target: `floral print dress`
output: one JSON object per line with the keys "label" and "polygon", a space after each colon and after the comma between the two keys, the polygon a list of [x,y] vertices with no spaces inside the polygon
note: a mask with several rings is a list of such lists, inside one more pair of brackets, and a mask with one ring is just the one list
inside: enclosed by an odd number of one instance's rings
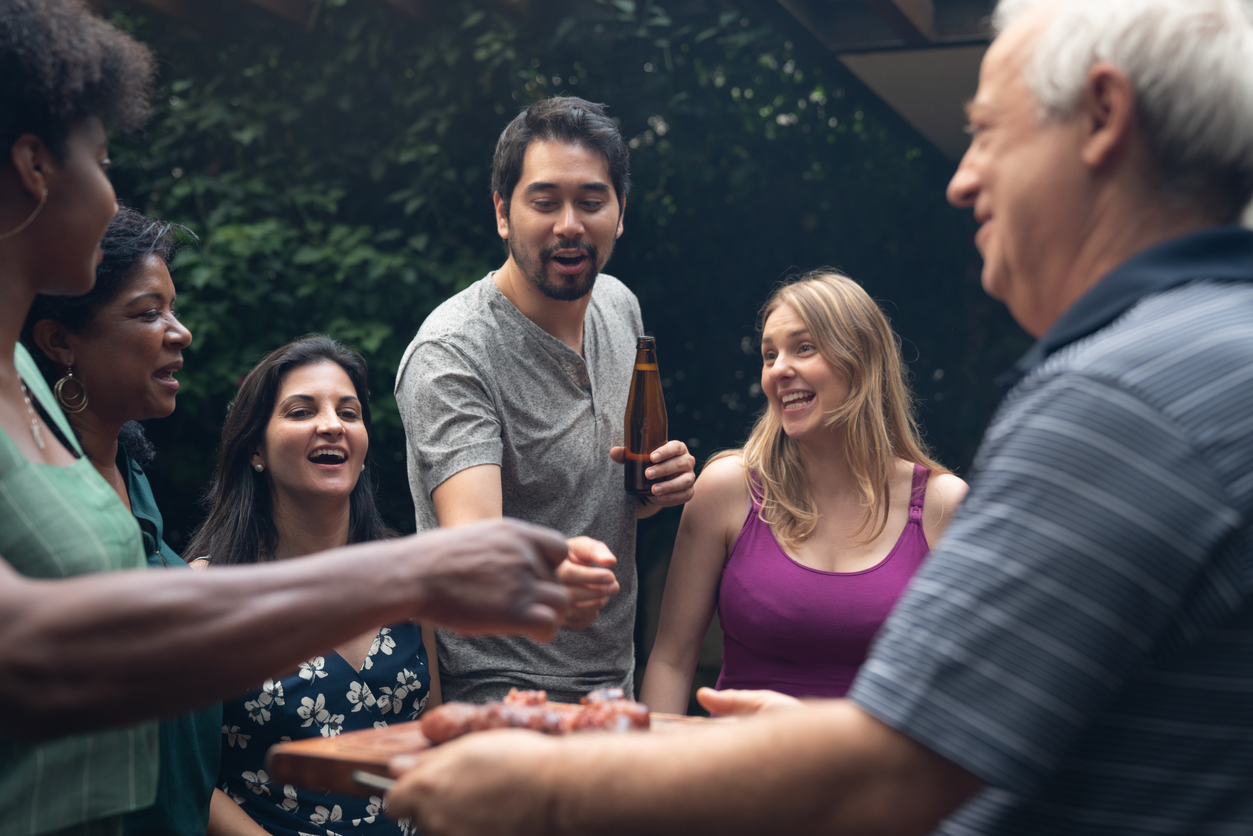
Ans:
{"label": "floral print dress", "polygon": [[319,735],[327,737],[354,730],[386,727],[388,723],[414,720],[424,708],[430,693],[430,672],[419,625],[409,622],[380,629],[359,672],[334,651],[302,663],[296,673],[279,680],[267,680],[259,689],[223,704],[223,735],[219,787],[269,833],[284,836],[349,836],[355,834],[410,836],[415,832],[408,822],[397,823],[386,816],[381,794],[369,797],[342,796],[272,783],[264,768],[264,757],[270,745]]}

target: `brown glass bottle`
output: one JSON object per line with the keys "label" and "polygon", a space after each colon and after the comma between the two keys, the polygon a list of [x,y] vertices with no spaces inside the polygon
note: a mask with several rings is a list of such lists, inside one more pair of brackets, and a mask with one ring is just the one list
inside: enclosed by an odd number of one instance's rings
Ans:
{"label": "brown glass bottle", "polygon": [[656,355],[655,339],[651,337],[639,337],[637,343],[637,351],[625,418],[625,487],[627,492],[641,496],[652,496],[651,488],[655,481],[645,478],[645,471],[652,463],[650,454],[666,442],[668,437],[667,417]]}

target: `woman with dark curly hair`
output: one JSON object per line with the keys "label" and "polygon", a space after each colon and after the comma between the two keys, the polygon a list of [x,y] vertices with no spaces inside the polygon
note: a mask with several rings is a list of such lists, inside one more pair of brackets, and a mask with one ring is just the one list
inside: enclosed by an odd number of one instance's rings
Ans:
{"label": "woman with dark curly hair", "polygon": [[[124,208],[115,216],[100,244],[105,257],[96,272],[96,286],[82,297],[38,295],[22,330],[22,341],[35,360],[63,410],[90,463],[129,508],[140,526],[148,568],[186,568],[186,563],[164,542],[162,517],[143,469],[155,454],[138,421],[164,417],[173,411],[179,385],[173,374],[182,366],[182,352],[193,336],[174,314],[175,292],[168,265],[177,245],[175,227]],[[125,816],[125,835],[204,836],[219,761],[222,709],[219,705],[160,721],[160,767],[155,805]]]}
{"label": "woman with dark curly hair", "polygon": [[[116,198],[105,172],[109,162],[105,126],[125,131],[139,126],[147,115],[154,63],[146,49],[72,0],[4,0],[0,10],[0,146],[8,151],[0,159],[0,488],[0,553],[18,572],[29,577],[53,578],[139,567],[145,563],[140,530],[115,493],[88,460],[29,354],[17,344],[24,319],[38,293],[74,295],[90,291],[101,255],[99,242],[116,210]],[[153,804],[157,778],[157,724],[147,723],[38,744],[5,740],[0,746],[0,834],[120,833],[123,814]]]}

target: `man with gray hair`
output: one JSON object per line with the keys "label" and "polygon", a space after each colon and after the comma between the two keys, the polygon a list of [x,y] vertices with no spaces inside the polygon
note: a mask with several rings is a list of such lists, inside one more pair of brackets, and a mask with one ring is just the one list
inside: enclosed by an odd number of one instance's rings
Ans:
{"label": "man with gray hair", "polygon": [[1234,225],[1253,193],[1253,12],[1242,0],[1002,0],[969,115],[974,139],[948,189],[951,203],[975,211],[985,286],[1038,341],[1003,383],[1006,395],[981,445],[969,496],[882,631],[847,700],[804,703],[764,692],[701,692],[706,708],[752,718],[668,734],[553,740],[521,732],[472,736],[416,759],[389,798],[394,815],[414,815],[428,834],[643,833],[1146,834],[1250,834],[1253,826],[1253,233]]}

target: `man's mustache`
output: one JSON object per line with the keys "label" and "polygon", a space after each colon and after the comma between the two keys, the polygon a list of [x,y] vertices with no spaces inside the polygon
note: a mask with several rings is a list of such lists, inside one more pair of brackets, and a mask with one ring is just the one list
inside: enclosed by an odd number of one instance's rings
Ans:
{"label": "man's mustache", "polygon": [[577,249],[587,255],[592,264],[598,264],[598,250],[596,245],[583,241],[559,244],[549,246],[544,248],[539,252],[539,256],[542,263],[546,263],[551,260],[557,251]]}

